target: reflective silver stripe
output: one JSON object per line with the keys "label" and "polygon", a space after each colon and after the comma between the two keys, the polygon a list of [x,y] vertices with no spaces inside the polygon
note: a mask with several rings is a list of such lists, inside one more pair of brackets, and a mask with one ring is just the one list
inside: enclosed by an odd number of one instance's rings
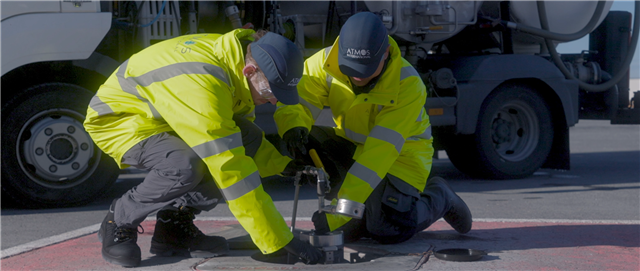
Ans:
{"label": "reflective silver stripe", "polygon": [[192,150],[200,157],[204,159],[205,158],[222,153],[229,150],[242,146],[242,140],[241,133],[240,132],[221,138],[220,138],[192,147]]}
{"label": "reflective silver stripe", "polygon": [[432,129],[430,125],[423,133],[418,135],[412,136],[406,139],[408,140],[412,140],[427,139],[431,139],[432,135]]}
{"label": "reflective silver stripe", "polygon": [[365,166],[357,162],[355,162],[351,167],[349,170],[349,173],[361,179],[369,184],[372,188],[373,189],[375,189],[381,181],[381,179],[377,174],[376,172]]}
{"label": "reflective silver stripe", "polygon": [[345,128],[345,135],[349,138],[356,142],[364,144],[366,140],[367,136],[362,134],[357,133],[347,128]]}
{"label": "reflective silver stripe", "polygon": [[311,113],[314,120],[314,122],[318,118],[322,111],[323,110],[316,107],[301,97],[300,98],[299,102],[304,106],[309,109],[309,110]]}
{"label": "reflective silver stripe", "polygon": [[229,85],[229,81],[226,73],[222,68],[209,63],[197,62],[191,62],[177,63],[162,67],[148,72],[138,77],[131,77],[125,78],[125,74],[129,59],[121,65],[121,66],[117,74],[118,80],[122,89],[126,92],[136,96],[140,100],[148,104],[155,119],[162,119],[162,117],[148,100],[140,96],[135,86],[148,86],[154,83],[163,81],[178,76],[186,74],[204,74],[211,75]]}
{"label": "reflective silver stripe", "polygon": [[370,132],[369,137],[375,138],[389,143],[393,145],[396,149],[398,153],[400,153],[405,141],[403,136],[398,132],[394,130],[381,126],[376,125]]}
{"label": "reflective silver stripe", "polygon": [[258,171],[254,172],[245,178],[230,186],[226,188],[221,189],[221,191],[227,201],[233,200],[237,199],[246,194],[258,188],[261,184],[261,180]]}
{"label": "reflective silver stripe", "polygon": [[325,60],[327,59],[331,50],[332,46],[329,46],[325,48]]}
{"label": "reflective silver stripe", "polygon": [[420,77],[419,73],[416,71],[414,67],[411,66],[401,67],[400,79],[401,81],[411,76],[416,76]]}
{"label": "reflective silver stripe", "polygon": [[156,82],[160,82],[178,76],[188,74],[204,74],[211,75],[222,81],[229,86],[229,81],[226,74],[222,68],[209,63],[197,62],[184,62],[182,63],[177,63],[162,67],[148,72],[140,76],[127,78],[129,80],[134,80],[139,85],[144,86],[148,86]]}
{"label": "reflective silver stripe", "polygon": [[138,95],[136,88],[135,90],[135,86],[130,85],[130,82],[125,78],[125,74],[129,60],[125,60],[120,66],[116,75],[119,83],[122,90],[130,94],[134,95],[139,98],[143,98]]}
{"label": "reflective silver stripe", "polygon": [[98,113],[98,116],[108,115],[109,114],[113,114],[114,112],[113,110],[96,95],[92,97],[92,98],[89,105],[92,109]]}
{"label": "reflective silver stripe", "polygon": [[[326,79],[327,89],[330,90],[333,78],[332,76],[327,74]],[[327,59],[329,54],[332,47],[333,46],[328,46],[330,47],[325,48],[325,60]]]}
{"label": "reflective silver stripe", "polygon": [[163,119],[163,118],[155,108],[149,101],[146,101],[149,106],[153,116],[154,116],[155,119]]}
{"label": "reflective silver stripe", "polygon": [[125,78],[125,74],[129,60],[126,60],[120,67],[116,75],[119,83],[122,90],[137,97],[140,100],[148,105],[155,119],[162,119],[162,117],[151,103],[147,99],[140,96],[136,88],[136,82],[130,78]]}
{"label": "reflective silver stripe", "polygon": [[423,114],[425,109],[423,108],[425,107],[422,107],[420,112],[416,121],[419,122],[423,121],[422,120],[422,116]]}

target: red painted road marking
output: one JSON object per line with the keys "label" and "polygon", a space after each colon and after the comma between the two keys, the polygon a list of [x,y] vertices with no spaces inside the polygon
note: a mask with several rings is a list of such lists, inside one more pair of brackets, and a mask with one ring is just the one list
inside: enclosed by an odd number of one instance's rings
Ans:
{"label": "red painted road marking", "polygon": [[[404,245],[409,247],[413,244],[433,243],[438,249],[464,245],[469,248],[486,250],[489,254],[478,266],[484,269],[523,270],[564,270],[568,269],[581,270],[640,270],[640,224],[567,223],[525,222],[490,222],[474,221],[472,232],[463,236],[458,235],[444,221],[438,221],[427,230],[418,234]],[[2,270],[86,270],[90,269],[107,270],[120,268],[104,261],[101,256],[101,245],[95,233],[84,236],[3,259],[1,265]],[[160,270],[177,261],[171,259],[163,261],[152,257],[148,252],[155,221],[151,220],[142,222],[146,232],[140,235],[138,243],[142,247],[143,266],[156,267]],[[231,225],[237,225],[236,221],[196,220],[196,225],[204,232],[208,234],[222,230]],[[296,221],[299,228],[311,228],[313,224],[309,221]],[[446,265],[455,269],[457,263],[446,262]]]}

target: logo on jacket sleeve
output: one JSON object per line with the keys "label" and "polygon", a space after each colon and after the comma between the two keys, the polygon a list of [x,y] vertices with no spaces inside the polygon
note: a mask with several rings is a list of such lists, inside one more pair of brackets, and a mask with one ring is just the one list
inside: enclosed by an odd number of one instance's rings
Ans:
{"label": "logo on jacket sleeve", "polygon": [[359,50],[360,49],[349,48],[346,52],[346,57],[357,58],[371,58],[370,50],[363,49]]}
{"label": "logo on jacket sleeve", "polygon": [[297,86],[298,82],[299,84],[300,78],[293,78],[288,84],[288,86],[292,87]]}

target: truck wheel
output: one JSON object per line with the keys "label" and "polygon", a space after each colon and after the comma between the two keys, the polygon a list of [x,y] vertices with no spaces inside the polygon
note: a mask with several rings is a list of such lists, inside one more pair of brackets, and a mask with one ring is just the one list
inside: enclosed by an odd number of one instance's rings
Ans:
{"label": "truck wheel", "polygon": [[59,83],[49,83],[34,86],[22,91],[2,107],[2,179],[3,205],[32,208],[43,207],[56,207],[80,205],[94,200],[114,183],[118,176],[119,170],[114,160],[97,148],[83,127],[86,110],[93,93],[76,85]]}
{"label": "truck wheel", "polygon": [[466,174],[476,178],[501,179],[514,179],[527,177],[531,175],[542,166],[550,152],[554,135],[553,126],[549,107],[545,101],[534,91],[528,86],[512,84],[508,84],[499,87],[486,99],[481,108],[475,134],[457,136],[454,140],[460,144],[448,144],[453,147],[447,149],[448,156],[454,165]]}

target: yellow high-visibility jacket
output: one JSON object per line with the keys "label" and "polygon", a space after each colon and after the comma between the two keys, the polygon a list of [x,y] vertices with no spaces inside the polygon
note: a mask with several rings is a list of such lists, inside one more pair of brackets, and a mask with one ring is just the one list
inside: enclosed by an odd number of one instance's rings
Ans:
{"label": "yellow high-visibility jacket", "polygon": [[117,69],[100,88],[90,102],[84,126],[98,147],[114,158],[122,168],[127,166],[120,163],[123,155],[135,144],[155,134],[171,131],[176,133],[203,159],[224,196],[231,211],[263,253],[271,253],[285,246],[293,237],[285,222],[261,184],[261,177],[279,174],[291,159],[282,155],[263,137],[262,144],[253,159],[245,154],[240,131],[233,119],[234,113],[253,121],[255,117],[255,108],[247,81],[241,72],[245,64],[241,40],[252,40],[253,30],[238,30],[223,34],[197,34],[183,36],[160,42],[134,55]]}
{"label": "yellow high-visibility jacket", "polygon": [[[280,105],[274,116],[281,136],[292,127],[304,127],[310,129],[324,107],[329,106],[333,115],[336,134],[353,142],[358,146],[353,157],[355,163],[349,170],[338,194],[339,198],[364,203],[374,189],[388,173],[400,178],[422,192],[424,188],[431,169],[433,152],[430,121],[424,107],[427,97],[426,88],[416,70],[403,58],[396,42],[389,36],[390,48],[390,59],[384,72],[371,92],[357,95],[353,92],[349,78],[340,72],[338,65],[339,37],[332,46],[318,52],[305,61],[305,70],[297,88],[301,99],[298,105]],[[334,230],[349,221],[349,217],[327,214],[330,229]]]}

